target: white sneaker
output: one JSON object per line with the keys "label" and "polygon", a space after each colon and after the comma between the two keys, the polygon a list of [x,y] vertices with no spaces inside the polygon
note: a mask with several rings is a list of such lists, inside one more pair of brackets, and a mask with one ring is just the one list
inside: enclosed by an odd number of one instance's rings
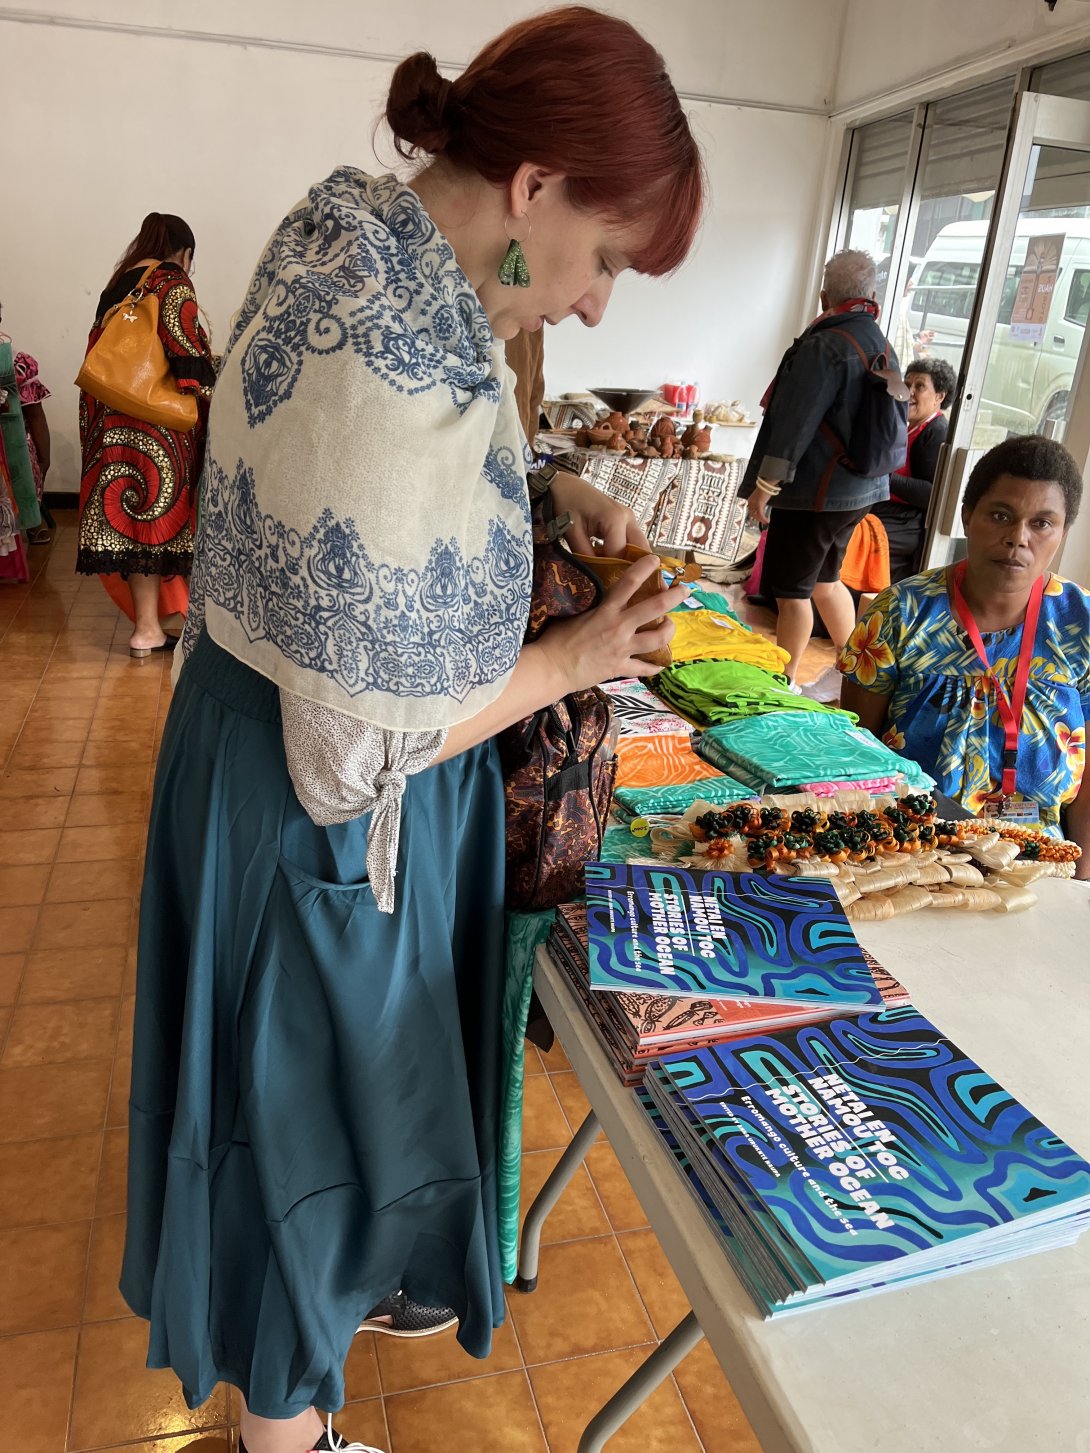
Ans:
{"label": "white sneaker", "polygon": [[812,682],[802,688],[802,693],[819,704],[839,706],[843,680],[841,675],[833,665],[827,668]]}

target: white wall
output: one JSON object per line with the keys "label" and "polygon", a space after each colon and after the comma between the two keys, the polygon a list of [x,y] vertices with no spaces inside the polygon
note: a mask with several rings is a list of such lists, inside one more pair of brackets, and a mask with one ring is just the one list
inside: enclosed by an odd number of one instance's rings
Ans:
{"label": "white wall", "polygon": [[[619,280],[610,313],[598,329],[587,331],[574,319],[548,334],[546,341],[546,379],[550,392],[609,385],[637,387],[677,378],[699,381],[704,399],[741,398],[753,413],[805,308],[803,293],[815,245],[815,224],[823,178],[823,162],[828,123],[822,118],[691,103],[689,111],[708,160],[711,206],[692,260],[674,279],[654,280],[627,276]],[[746,454],[754,431],[731,430],[715,446]]]}
{"label": "white wall", "polygon": [[[46,407],[55,444],[51,489],[74,489],[79,471],[74,379],[100,290],[145,212],[153,208],[186,216],[198,239],[195,287],[221,344],[266,236],[310,183],[344,161],[373,168],[372,127],[381,111],[393,58],[424,45],[453,68],[507,23],[538,8],[521,0],[404,0],[397,6],[318,0],[303,6],[292,0],[189,0],[185,7],[162,0],[66,0],[68,23],[24,24],[12,6],[0,6],[1,105],[10,135],[26,135],[26,117],[33,117],[33,144],[8,147],[3,182],[5,224],[0,230],[0,288],[6,332],[38,358],[54,396]],[[625,278],[602,327],[590,333],[571,321],[549,336],[547,378],[555,391],[596,385],[655,383],[677,375],[700,379],[706,397],[741,397],[754,406],[800,316],[829,127],[822,116],[693,101],[689,105],[706,150],[713,205],[696,255],[679,277],[664,283]],[[681,92],[821,110],[831,94],[841,0],[676,0],[606,4],[636,22],[663,51]],[[379,163],[389,165],[393,154],[380,137]]]}
{"label": "white wall", "polygon": [[998,57],[1028,42],[1051,40],[1077,50],[1081,39],[1090,43],[1090,6],[1080,0],[1060,0],[1052,13],[1041,0],[889,0],[848,0],[835,91],[835,109],[840,110],[872,98],[880,98],[902,85],[925,84],[948,71],[987,57]]}
{"label": "white wall", "polygon": [[[549,7],[550,0],[406,0],[393,4],[369,0],[214,0],[78,0],[37,0],[31,6],[0,5],[0,15],[31,13],[88,25],[135,24],[191,36],[254,38],[263,42],[401,57],[413,49],[428,48],[444,66],[463,66],[486,41],[512,22]],[[669,0],[593,0],[597,7],[630,20],[663,52],[677,88],[693,94],[824,108],[829,98],[839,44],[840,21],[847,0]]]}

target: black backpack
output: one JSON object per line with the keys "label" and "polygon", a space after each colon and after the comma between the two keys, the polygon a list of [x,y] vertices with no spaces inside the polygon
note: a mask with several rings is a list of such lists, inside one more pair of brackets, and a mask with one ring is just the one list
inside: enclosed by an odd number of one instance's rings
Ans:
{"label": "black backpack", "polygon": [[844,337],[857,352],[866,370],[861,406],[855,418],[849,439],[843,441],[828,424],[821,425],[822,431],[835,446],[836,452],[832,462],[863,478],[874,478],[893,473],[905,463],[907,448],[907,390],[899,370],[892,366],[888,352],[869,355],[849,328],[831,328],[825,331]]}

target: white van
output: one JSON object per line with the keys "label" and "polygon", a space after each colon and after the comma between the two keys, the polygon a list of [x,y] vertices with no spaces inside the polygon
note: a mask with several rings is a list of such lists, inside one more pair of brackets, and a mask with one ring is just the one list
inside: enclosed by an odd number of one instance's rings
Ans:
{"label": "white van", "polygon": [[[981,411],[990,410],[992,425],[1017,433],[1038,432],[1049,419],[1063,419],[1090,309],[1090,219],[1025,215],[1019,219],[991,355],[980,402]],[[917,272],[909,303],[909,325],[914,335],[929,331],[934,335],[918,351],[946,359],[960,371],[969,321],[980,280],[981,263],[989,224],[985,220],[953,223],[938,233]],[[1030,237],[1063,237],[1058,274],[1040,341],[1012,336],[1011,321]]]}

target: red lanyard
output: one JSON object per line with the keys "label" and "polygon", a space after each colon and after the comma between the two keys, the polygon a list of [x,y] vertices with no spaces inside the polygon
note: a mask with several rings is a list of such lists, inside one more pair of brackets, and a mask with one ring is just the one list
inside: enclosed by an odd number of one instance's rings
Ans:
{"label": "red lanyard", "polygon": [[997,710],[1005,732],[1005,747],[1003,757],[1002,792],[1009,797],[1015,793],[1018,743],[1036,637],[1037,626],[1045,582],[1043,575],[1037,579],[1031,592],[1023,625],[1015,678],[1013,699],[1009,699],[1002,681],[993,673],[979,628],[964,598],[961,587],[966,568],[965,562],[959,562],[951,572],[952,599],[955,611],[985,670],[985,679],[995,694]]}

